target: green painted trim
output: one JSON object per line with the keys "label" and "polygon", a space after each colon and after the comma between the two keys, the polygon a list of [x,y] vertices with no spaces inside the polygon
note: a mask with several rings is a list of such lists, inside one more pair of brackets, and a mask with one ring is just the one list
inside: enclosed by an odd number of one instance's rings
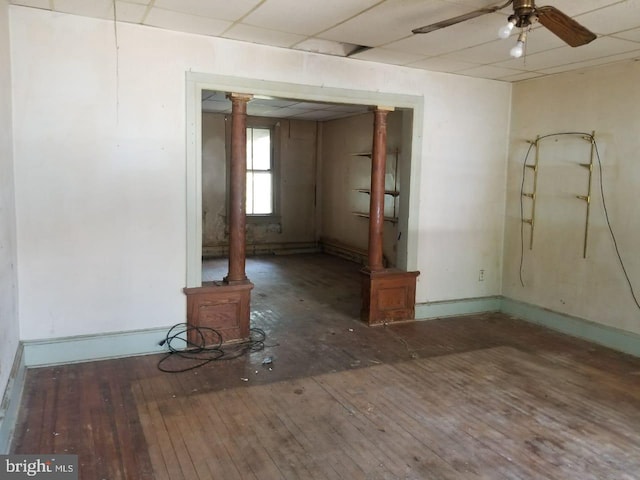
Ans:
{"label": "green painted trim", "polygon": [[23,341],[25,363],[26,367],[34,367],[79,362],[166,352],[166,346],[160,346],[159,342],[164,339],[170,327],[165,327],[145,330],[111,333],[28,341]]}
{"label": "green painted trim", "polygon": [[[157,344],[165,338],[170,327],[152,329],[40,340],[23,341],[14,363],[17,372],[12,375],[13,387],[8,385],[5,394],[10,393],[12,402],[21,395],[24,368],[104,359],[166,352],[166,347]],[[640,357],[640,335],[553,311],[537,306],[498,296],[493,296],[417,304],[415,318],[421,320],[475,314],[489,312],[500,312],[580,338]],[[4,421],[0,426],[0,433],[5,433]]]}
{"label": "green painted trim", "polygon": [[532,323],[544,326],[554,330],[593,342],[616,350],[640,357],[640,335],[580,318],[560,313],[527,303],[503,297],[501,311]]}
{"label": "green painted trim", "polygon": [[501,297],[497,296],[483,297],[444,301],[430,302],[415,305],[415,318],[418,320],[424,320],[445,317],[449,317],[499,311],[501,304]]}
{"label": "green painted trim", "polygon": [[8,454],[10,449],[12,439],[16,424],[24,387],[26,371],[26,366],[24,361],[23,346],[19,344],[14,360],[12,368],[0,406],[0,454]]}

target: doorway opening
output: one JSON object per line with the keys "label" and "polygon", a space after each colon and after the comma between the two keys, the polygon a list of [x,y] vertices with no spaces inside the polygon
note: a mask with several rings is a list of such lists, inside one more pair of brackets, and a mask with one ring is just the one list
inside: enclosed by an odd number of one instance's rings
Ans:
{"label": "doorway opening", "polygon": [[[371,173],[371,151],[373,132],[373,114],[368,106],[305,101],[292,99],[255,97],[247,104],[246,137],[246,256],[323,252],[344,257],[364,265],[367,259]],[[228,202],[231,140],[231,103],[224,92],[202,90],[202,255],[204,260],[229,256]],[[402,146],[403,132],[411,118],[401,109],[390,113],[387,120],[387,145],[384,206],[384,261],[386,267],[397,267],[398,238],[403,238],[398,225],[402,179],[400,168],[405,157]]]}
{"label": "doorway opening", "polygon": [[[263,104],[253,117],[261,119],[272,118],[265,115],[265,110],[290,107],[301,109],[305,107],[317,117],[305,119],[299,111],[299,118],[279,112],[280,122],[276,122],[280,137],[286,135],[288,148],[294,149],[310,139],[315,142],[313,167],[315,178],[311,184],[297,183],[298,195],[313,191],[314,209],[310,215],[294,211],[298,226],[311,223],[313,235],[304,237],[300,249],[318,248],[324,238],[328,245],[333,237],[324,234],[330,229],[332,218],[322,206],[341,185],[343,195],[366,198],[366,184],[347,186],[344,181],[349,178],[344,172],[355,173],[355,179],[362,176],[357,165],[358,160],[366,159],[371,140],[371,121],[367,127],[367,138],[354,133],[359,127],[350,123],[360,121],[368,115],[368,107],[375,105],[393,105],[397,110],[401,125],[397,148],[398,161],[387,162],[398,167],[395,177],[390,171],[389,182],[397,182],[396,178],[403,178],[405,183],[401,190],[397,190],[397,183],[389,189],[389,221],[397,231],[397,235],[390,235],[395,248],[390,257],[399,268],[415,268],[417,250],[413,244],[416,238],[415,219],[409,215],[412,205],[418,205],[419,163],[417,159],[421,150],[422,97],[290,84],[204,74],[188,73],[187,78],[187,287],[202,286],[202,263],[205,229],[223,217],[218,209],[213,216],[210,210],[205,211],[203,197],[205,179],[203,165],[207,145],[202,133],[207,114],[203,114],[203,99],[216,102],[222,92],[238,92],[251,94]],[[293,201],[283,202],[281,190],[274,194],[279,200],[280,218],[256,219],[255,235],[281,234],[277,231],[284,228],[283,209],[300,207]],[[345,113],[330,122],[347,122],[349,128],[337,126],[333,130],[342,130],[342,144],[349,138],[356,139],[352,146],[343,146],[343,154],[333,150],[324,140],[329,131],[327,118],[331,110]],[[349,210],[345,208],[358,200],[342,200],[338,212],[357,221],[358,209]],[[329,175],[326,164],[334,160],[339,168]],[[336,230],[344,227],[344,219],[336,221]],[[283,175],[283,168],[281,164],[274,169],[279,174]],[[335,249],[344,248],[339,242],[335,242]],[[219,111],[210,114],[224,116],[225,112]],[[357,144],[360,138],[366,138],[365,143]],[[313,124],[315,129],[309,127],[308,123]]]}

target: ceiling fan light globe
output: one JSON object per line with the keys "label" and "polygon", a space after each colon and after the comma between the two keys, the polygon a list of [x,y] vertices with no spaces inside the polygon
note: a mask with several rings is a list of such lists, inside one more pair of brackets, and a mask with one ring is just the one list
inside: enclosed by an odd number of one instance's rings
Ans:
{"label": "ceiling fan light globe", "polygon": [[509,21],[506,25],[502,26],[498,31],[498,34],[499,38],[504,39],[508,38],[511,34],[515,26],[515,22]]}
{"label": "ceiling fan light globe", "polygon": [[524,52],[524,42],[520,41],[518,41],[514,47],[510,50],[510,53],[511,57],[516,58],[521,58]]}

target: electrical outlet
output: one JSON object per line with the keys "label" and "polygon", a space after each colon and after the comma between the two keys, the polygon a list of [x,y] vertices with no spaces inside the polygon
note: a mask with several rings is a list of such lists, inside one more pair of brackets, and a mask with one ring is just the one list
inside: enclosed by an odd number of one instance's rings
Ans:
{"label": "electrical outlet", "polygon": [[485,271],[484,269],[480,269],[479,271],[478,280],[479,282],[483,282],[484,281]]}

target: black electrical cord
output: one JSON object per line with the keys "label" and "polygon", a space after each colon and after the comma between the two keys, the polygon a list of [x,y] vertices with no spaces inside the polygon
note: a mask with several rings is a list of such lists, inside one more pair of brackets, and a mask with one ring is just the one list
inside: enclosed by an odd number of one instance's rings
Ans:
{"label": "black electrical cord", "polygon": [[599,169],[599,183],[601,196],[605,218],[609,232],[611,236],[617,257],[636,306],[640,309],[640,302],[636,294],[632,283],[625,266],[620,252],[615,234],[610,221],[604,191],[603,170],[602,163],[597,143],[593,134],[582,132],[561,132],[538,137],[536,141],[531,143],[526,153],[523,165],[522,179],[520,193],[520,203],[521,225],[520,231],[521,239],[521,249],[519,274],[522,287],[524,287],[523,274],[524,248],[524,216],[523,203],[525,175],[529,155],[534,145],[537,147],[540,140],[547,138],[556,136],[577,135],[585,137],[592,142],[595,151]]}
{"label": "black electrical cord", "polygon": [[612,239],[616,254],[628,285],[633,299],[637,307],[640,309],[640,303],[636,294],[632,283],[625,267],[612,226],[610,222],[608,211],[606,204],[603,182],[603,169],[598,147],[594,137],[592,136],[596,157],[598,161],[600,184],[600,189],[604,213],[606,222]]}
{"label": "black electrical cord", "polygon": [[[166,345],[169,350],[164,357],[158,361],[157,368],[161,371],[167,373],[180,373],[196,369],[214,361],[231,360],[242,356],[248,353],[260,351],[265,348],[266,333],[260,328],[250,328],[250,338],[245,341],[222,347],[222,335],[215,329],[208,327],[199,327],[184,323],[179,323],[170,328],[166,335],[165,339],[160,342],[161,347]],[[180,358],[196,362],[186,367],[176,368],[169,368],[164,365],[171,358]],[[194,342],[189,340],[191,331],[196,333],[198,341]]]}

